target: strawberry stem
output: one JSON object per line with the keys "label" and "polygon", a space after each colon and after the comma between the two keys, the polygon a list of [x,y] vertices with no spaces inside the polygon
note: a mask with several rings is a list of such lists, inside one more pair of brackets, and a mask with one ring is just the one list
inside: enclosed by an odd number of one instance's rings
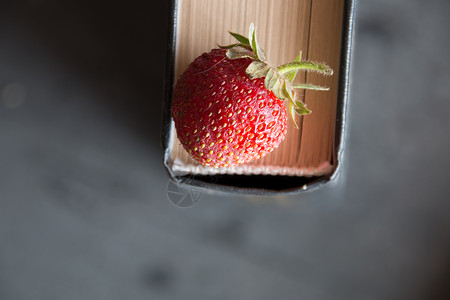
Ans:
{"label": "strawberry stem", "polygon": [[302,84],[292,85],[293,88],[316,90],[329,91],[330,88],[328,87],[326,87],[315,85],[304,83]]}
{"label": "strawberry stem", "polygon": [[300,70],[313,71],[318,72],[325,75],[331,75],[333,74],[333,70],[328,66],[324,64],[317,63],[308,61],[302,61],[300,62],[293,62],[279,66],[278,65],[277,69],[280,74],[283,74],[291,72]]}

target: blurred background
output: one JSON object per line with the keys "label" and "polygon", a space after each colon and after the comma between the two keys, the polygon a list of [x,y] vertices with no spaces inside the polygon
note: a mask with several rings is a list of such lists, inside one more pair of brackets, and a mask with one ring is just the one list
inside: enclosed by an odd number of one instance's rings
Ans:
{"label": "blurred background", "polygon": [[277,197],[247,196],[205,193],[195,206],[183,209],[175,207],[167,198],[168,178],[161,163],[160,132],[168,10],[166,1],[15,0],[0,2],[0,300],[47,299],[334,299],[450,299],[450,93],[450,2],[446,0],[362,0],[357,3],[351,97],[344,174],[338,183],[310,193]]}

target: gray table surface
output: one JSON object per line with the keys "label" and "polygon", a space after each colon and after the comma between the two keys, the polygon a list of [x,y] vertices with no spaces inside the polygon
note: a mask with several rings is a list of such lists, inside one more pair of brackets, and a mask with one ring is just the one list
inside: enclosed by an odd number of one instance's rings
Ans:
{"label": "gray table surface", "polygon": [[450,1],[362,0],[358,2],[346,159],[343,178],[338,184],[306,194],[275,197],[244,196],[204,193],[196,205],[187,209],[177,208],[167,200],[168,179],[161,163],[160,130],[166,32],[167,4],[163,1],[83,1],[19,0],[0,3],[0,300],[43,299],[343,299],[450,299],[450,138]]}

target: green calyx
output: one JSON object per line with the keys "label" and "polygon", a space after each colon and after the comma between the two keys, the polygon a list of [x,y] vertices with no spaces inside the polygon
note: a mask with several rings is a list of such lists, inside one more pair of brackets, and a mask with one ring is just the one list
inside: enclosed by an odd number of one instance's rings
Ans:
{"label": "green calyx", "polygon": [[246,72],[250,79],[265,77],[265,87],[274,93],[277,98],[289,101],[289,112],[296,128],[298,128],[295,119],[295,114],[304,115],[312,112],[306,108],[306,104],[296,98],[295,89],[323,90],[327,91],[330,88],[309,84],[295,84],[293,83],[298,71],[310,71],[319,73],[325,75],[332,75],[333,71],[329,66],[319,63],[301,60],[301,53],[297,56],[293,62],[274,67],[267,62],[265,54],[257,42],[255,26],[251,22],[249,30],[249,38],[236,33],[229,33],[239,42],[228,46],[218,46],[224,49],[228,49],[226,54],[229,59],[250,58],[254,61],[247,67]]}

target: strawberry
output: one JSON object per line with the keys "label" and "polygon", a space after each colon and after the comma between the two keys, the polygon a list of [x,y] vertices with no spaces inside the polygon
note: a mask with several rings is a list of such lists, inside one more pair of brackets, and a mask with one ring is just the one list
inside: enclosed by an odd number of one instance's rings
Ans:
{"label": "strawberry", "polygon": [[301,54],[293,62],[274,68],[267,63],[264,52],[257,43],[254,25],[250,24],[249,39],[236,33],[229,33],[237,39],[238,43],[212,50],[197,57],[180,77],[175,87],[172,105],[172,115],[179,140],[188,153],[202,165],[214,167],[227,167],[261,158],[277,148],[287,133],[287,113],[283,100],[289,100],[289,112],[296,127],[294,115],[311,113],[304,104],[296,99],[294,88],[300,88],[322,90],[328,89],[310,84],[293,85],[293,80],[299,70],[311,70],[327,75],[332,75],[332,69],[325,65],[301,60]]}

